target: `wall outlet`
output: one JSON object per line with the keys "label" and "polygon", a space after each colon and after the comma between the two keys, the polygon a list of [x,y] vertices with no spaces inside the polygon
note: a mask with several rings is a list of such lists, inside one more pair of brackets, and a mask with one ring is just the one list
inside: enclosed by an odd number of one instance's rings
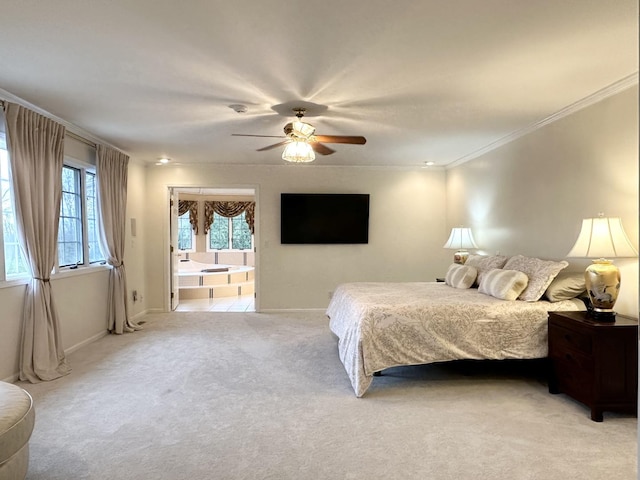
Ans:
{"label": "wall outlet", "polygon": [[132,299],[134,303],[138,300],[138,294],[137,290],[133,290],[132,293]]}

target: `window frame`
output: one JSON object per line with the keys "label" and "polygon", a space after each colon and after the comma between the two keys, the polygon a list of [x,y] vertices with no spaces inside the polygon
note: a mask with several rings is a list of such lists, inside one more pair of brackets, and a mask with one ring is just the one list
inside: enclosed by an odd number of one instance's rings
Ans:
{"label": "window frame", "polygon": [[[62,269],[69,267],[76,267],[85,264],[86,259],[84,219],[86,215],[85,202],[83,198],[84,186],[84,181],[83,169],[64,163],[62,171],[64,176],[65,169],[73,171],[73,190],[65,190],[63,181],[58,227],[57,252],[57,266]],[[80,254],[82,262],[69,263],[61,264],[60,253],[61,249],[66,250],[66,244],[71,245],[76,254]],[[75,233],[75,239],[69,239],[63,234],[63,238],[61,242],[60,231],[65,232],[64,226],[68,223],[76,226],[72,229]],[[74,211],[73,216],[68,215],[64,215],[65,196],[71,196],[71,200],[74,205],[73,209]]]}
{"label": "window frame", "polygon": [[[177,219],[178,251],[185,253],[196,253],[196,236],[189,219],[190,212],[189,210],[182,215],[178,215]],[[186,214],[187,222],[189,226],[189,230],[191,237],[191,249],[179,249],[180,241],[181,221]]]}
{"label": "window frame", "polygon": [[[106,259],[103,252],[100,259],[91,261],[89,249],[89,236],[86,181],[87,173],[93,174],[97,180],[96,166],[65,155],[64,157],[63,166],[79,170],[80,172],[80,192],[81,214],[82,242],[83,262],[81,263],[66,265],[60,265],[60,259],[56,257],[56,265],[54,268],[54,273],[58,273],[80,269],[84,269],[106,264]],[[98,228],[99,216],[97,209],[97,201],[96,203],[96,228]],[[93,197],[97,197],[97,181],[96,183],[96,190]],[[58,246],[56,248],[58,253]]]}
{"label": "window frame", "polygon": [[[231,248],[225,249],[214,249],[210,247],[210,239],[211,227],[210,225],[206,235],[206,252],[251,252],[255,251],[255,235],[251,232],[251,244],[250,248],[246,249],[235,249]],[[231,246],[233,245],[233,218],[246,214],[243,212],[235,217],[224,217],[220,215],[217,217],[225,219],[228,221],[228,245]],[[214,213],[214,218],[216,218],[215,215],[219,215]]]}
{"label": "window frame", "polygon": [[[5,270],[6,266],[6,262],[4,248],[4,240],[5,236],[2,223],[0,225],[0,289],[16,287],[28,284],[32,280],[31,272],[28,270],[21,274],[11,275],[7,275]],[[52,279],[73,276],[90,273],[93,273],[98,270],[107,270],[111,267],[107,266],[106,258],[87,263],[81,265],[62,268],[58,266],[57,255],[57,238],[56,241],[56,264],[53,269],[52,274]],[[79,160],[65,155],[63,160],[64,164],[75,168],[79,168],[83,170],[81,177],[81,182],[86,182],[86,172],[89,172],[97,176],[96,166],[88,162]],[[6,147],[6,132],[2,130],[2,126],[0,123],[0,133],[2,149],[9,151]],[[82,197],[82,201],[86,203],[86,189],[83,183]],[[96,228],[98,228],[98,222],[100,222],[100,214],[96,207]],[[88,238],[88,231],[86,226],[83,226],[84,230],[84,238]],[[89,254],[85,251],[84,257],[88,262]],[[84,215],[83,224],[88,222],[86,215]],[[88,247],[88,243],[84,241],[83,249]],[[13,187],[10,182],[11,194],[13,198]],[[2,213],[0,210],[0,222],[2,221]],[[96,189],[94,193],[97,197],[97,182]],[[105,256],[101,251],[101,256]],[[15,201],[13,205],[15,210]],[[82,211],[86,211],[86,207]]]}

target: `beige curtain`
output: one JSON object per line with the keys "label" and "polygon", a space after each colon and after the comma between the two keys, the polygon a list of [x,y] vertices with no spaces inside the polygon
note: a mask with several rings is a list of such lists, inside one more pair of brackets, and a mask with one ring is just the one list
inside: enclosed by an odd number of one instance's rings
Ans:
{"label": "beige curtain", "polygon": [[53,380],[69,373],[70,369],[66,361],[62,345],[60,325],[52,294],[50,275],[55,265],[56,258],[58,227],[62,186],[63,151],[65,127],[19,105],[8,103],[6,107],[6,122],[7,144],[10,157],[18,226],[22,245],[31,271],[32,279],[27,285],[23,311],[22,342],[20,358],[20,379],[33,382]]}
{"label": "beige curtain", "polygon": [[101,145],[97,145],[97,155],[98,203],[101,219],[99,226],[102,250],[107,256],[107,263],[112,267],[110,272],[108,292],[108,331],[117,334],[141,329],[141,327],[129,319],[127,299],[126,271],[123,260],[124,256],[126,213],[128,167],[129,157],[117,150]]}
{"label": "beige curtain", "polygon": [[193,230],[196,235],[198,234],[198,202],[193,200],[179,200],[178,205],[178,215],[181,216],[187,212],[189,212],[189,220]]}
{"label": "beige curtain", "polygon": [[237,202],[239,201],[204,201],[204,220],[205,234],[207,233],[213,222],[215,212],[226,218],[231,218],[239,215],[245,212],[245,220],[252,234],[254,234],[255,210],[255,202],[247,201]]}

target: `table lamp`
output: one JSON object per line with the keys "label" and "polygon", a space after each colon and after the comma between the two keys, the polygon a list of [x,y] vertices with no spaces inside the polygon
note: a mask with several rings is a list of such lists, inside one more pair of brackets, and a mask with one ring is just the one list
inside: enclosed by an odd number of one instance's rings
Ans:
{"label": "table lamp", "polygon": [[599,320],[610,321],[615,321],[615,313],[613,309],[618,297],[621,277],[618,267],[614,265],[611,259],[625,257],[634,257],[638,255],[625,232],[620,217],[606,217],[601,212],[597,218],[584,218],[581,230],[575,244],[567,256],[569,257],[592,258],[594,262],[585,269],[585,281],[587,290],[592,307],[592,315]]}
{"label": "table lamp", "polygon": [[465,263],[469,254],[466,249],[471,248],[478,248],[475,242],[470,228],[460,227],[453,227],[449,238],[443,247],[444,248],[457,250],[454,254],[454,263],[461,264]]}

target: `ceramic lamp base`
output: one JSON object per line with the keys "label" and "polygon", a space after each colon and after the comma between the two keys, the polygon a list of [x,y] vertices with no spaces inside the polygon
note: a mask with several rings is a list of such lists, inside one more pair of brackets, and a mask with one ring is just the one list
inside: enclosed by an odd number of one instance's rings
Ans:
{"label": "ceramic lamp base", "polygon": [[620,274],[619,269],[609,260],[603,259],[593,260],[593,264],[588,267],[585,272],[585,281],[588,294],[593,308],[592,315],[600,320],[601,319],[615,320],[615,313],[613,309],[618,297],[620,286]]}
{"label": "ceramic lamp base", "polygon": [[466,261],[469,255],[468,251],[460,250],[455,252],[454,257],[454,263],[459,264],[464,264]]}

